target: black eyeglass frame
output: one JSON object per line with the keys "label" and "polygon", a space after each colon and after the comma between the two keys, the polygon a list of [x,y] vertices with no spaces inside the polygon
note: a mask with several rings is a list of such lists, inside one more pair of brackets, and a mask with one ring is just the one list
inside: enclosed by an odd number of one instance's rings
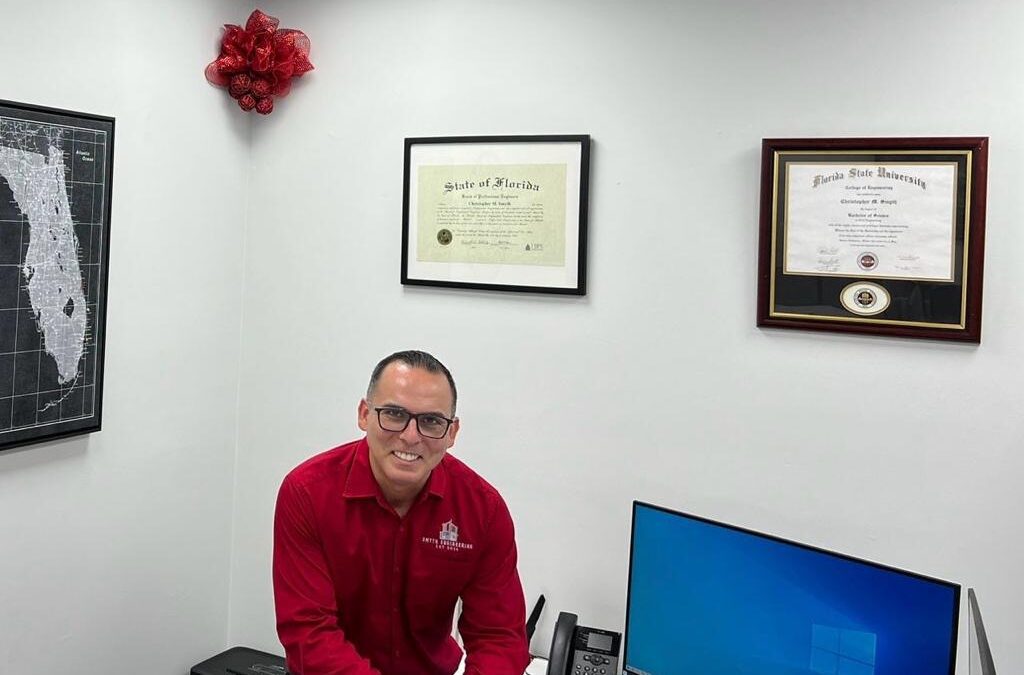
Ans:
{"label": "black eyeglass frame", "polygon": [[[400,433],[405,431],[412,420],[416,421],[417,432],[424,437],[436,440],[444,438],[454,422],[456,418],[449,418],[435,412],[413,413],[400,407],[394,406],[376,406],[372,408],[377,414],[378,420],[378,424],[382,430],[396,433]],[[434,417],[444,420],[446,424],[444,431],[438,436],[434,436],[423,432],[420,426],[420,417]],[[392,429],[385,427],[381,419],[381,411],[387,411],[400,412],[408,416],[405,423],[401,429]]]}

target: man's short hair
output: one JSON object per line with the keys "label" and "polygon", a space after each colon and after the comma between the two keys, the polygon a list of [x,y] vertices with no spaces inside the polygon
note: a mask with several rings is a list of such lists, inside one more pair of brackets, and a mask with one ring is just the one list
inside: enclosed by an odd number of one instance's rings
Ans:
{"label": "man's short hair", "polygon": [[429,353],[417,350],[406,350],[393,353],[380,361],[372,372],[366,394],[368,400],[371,396],[385,368],[392,363],[401,362],[413,368],[419,368],[432,373],[443,374],[447,380],[452,394],[452,404],[451,415],[455,416],[457,397],[457,392],[455,382],[448,368],[436,358]]}

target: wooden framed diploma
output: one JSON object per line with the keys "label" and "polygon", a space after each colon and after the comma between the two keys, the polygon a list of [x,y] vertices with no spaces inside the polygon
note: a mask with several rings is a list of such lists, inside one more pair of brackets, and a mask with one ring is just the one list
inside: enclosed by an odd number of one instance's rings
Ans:
{"label": "wooden framed diploma", "polygon": [[759,326],[833,331],[980,343],[988,139],[984,137],[938,138],[763,139],[757,321]]}
{"label": "wooden framed diploma", "polygon": [[586,295],[586,245],[590,142],[588,135],[405,138],[401,284],[491,290]]}

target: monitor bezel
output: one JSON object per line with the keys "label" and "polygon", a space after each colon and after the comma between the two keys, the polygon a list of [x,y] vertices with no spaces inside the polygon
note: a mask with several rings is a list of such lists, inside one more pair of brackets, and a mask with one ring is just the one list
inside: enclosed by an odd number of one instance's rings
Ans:
{"label": "monitor bezel", "polygon": [[633,588],[633,569],[637,512],[639,507],[644,507],[667,514],[696,521],[764,539],[856,563],[919,580],[929,582],[952,589],[954,594],[952,618],[951,645],[947,675],[955,675],[959,636],[958,632],[961,603],[961,585],[950,581],[820,547],[740,526],[638,500],[633,500],[632,507],[626,606],[626,617],[623,631],[622,672],[627,674],[627,658],[630,634],[630,617]]}

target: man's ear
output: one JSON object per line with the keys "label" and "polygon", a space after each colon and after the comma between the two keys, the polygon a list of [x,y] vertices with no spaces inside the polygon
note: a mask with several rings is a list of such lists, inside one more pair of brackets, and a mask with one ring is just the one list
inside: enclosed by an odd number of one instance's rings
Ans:
{"label": "man's ear", "polygon": [[460,428],[460,420],[456,416],[450,426],[448,433],[450,442],[449,447],[454,445],[455,440]]}
{"label": "man's ear", "polygon": [[368,431],[370,411],[368,403],[365,399],[361,399],[358,408],[358,416],[357,418],[359,429],[365,432]]}

